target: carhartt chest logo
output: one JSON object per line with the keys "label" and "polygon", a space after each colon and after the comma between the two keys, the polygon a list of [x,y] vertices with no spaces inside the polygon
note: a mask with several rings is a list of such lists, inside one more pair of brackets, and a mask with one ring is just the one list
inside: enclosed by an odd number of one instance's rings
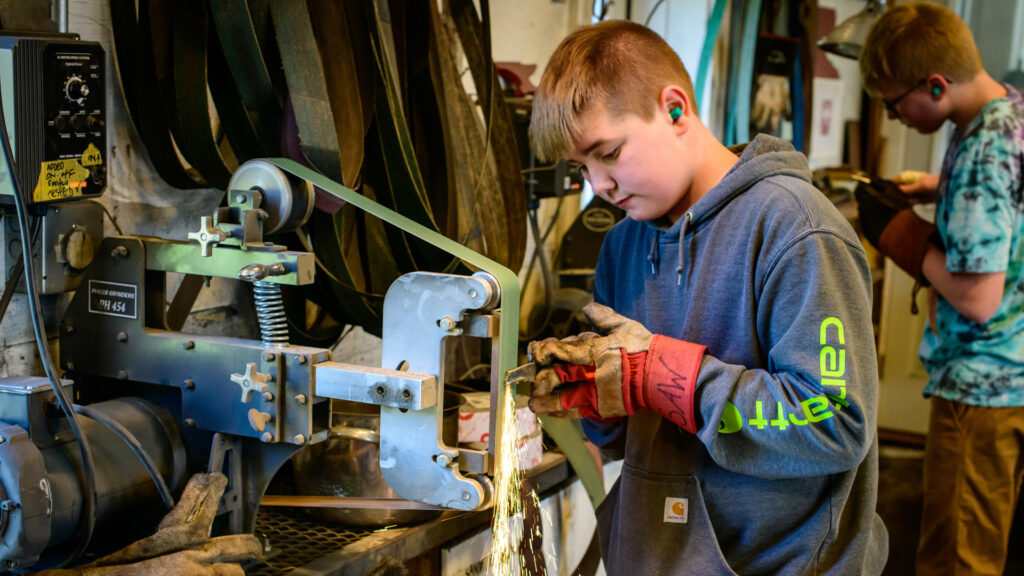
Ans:
{"label": "carhartt chest logo", "polygon": [[663,523],[688,523],[688,498],[674,498],[670,497],[666,498]]}

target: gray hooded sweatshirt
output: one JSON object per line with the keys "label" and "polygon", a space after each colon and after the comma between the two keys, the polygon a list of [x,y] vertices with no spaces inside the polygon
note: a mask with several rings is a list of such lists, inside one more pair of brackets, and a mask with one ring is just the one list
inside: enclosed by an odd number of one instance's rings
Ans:
{"label": "gray hooded sweatshirt", "polygon": [[691,435],[654,412],[642,411],[618,422],[583,421],[589,438],[614,458],[625,458],[621,476],[597,511],[602,553],[609,574],[680,575],[880,574],[887,558],[888,536],[875,510],[878,471],[876,425],[878,379],[871,316],[871,278],[865,254],[855,232],[825,196],[813,186],[805,157],[784,141],[760,135],[744,149],[738,163],[678,221],[666,228],[625,218],[609,232],[602,247],[595,280],[595,300],[645,325],[651,332],[708,346],[694,393],[698,432]]}

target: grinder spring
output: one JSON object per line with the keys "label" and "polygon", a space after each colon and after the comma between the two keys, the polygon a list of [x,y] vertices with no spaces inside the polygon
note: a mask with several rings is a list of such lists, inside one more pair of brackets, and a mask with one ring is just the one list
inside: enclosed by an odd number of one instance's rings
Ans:
{"label": "grinder spring", "polygon": [[260,328],[262,341],[265,346],[274,347],[288,347],[288,330],[280,284],[262,281],[253,281],[257,317]]}

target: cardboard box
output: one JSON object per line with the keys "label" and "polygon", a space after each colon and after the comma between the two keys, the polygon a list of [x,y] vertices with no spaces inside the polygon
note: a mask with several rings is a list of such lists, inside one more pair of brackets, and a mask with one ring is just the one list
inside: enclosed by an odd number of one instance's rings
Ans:
{"label": "cardboard box", "polygon": [[[462,394],[465,401],[460,408],[459,423],[459,443],[480,442],[485,443],[489,442],[490,414],[490,392],[471,392]],[[520,438],[528,437],[539,429],[536,416],[528,407],[528,396],[518,395],[516,399],[516,414],[518,434]]]}
{"label": "cardboard box", "polygon": [[[472,392],[463,394],[465,401],[461,407],[459,418],[459,442],[473,449],[486,450],[489,439],[490,415],[490,392]],[[520,395],[516,397],[516,414],[518,438],[517,446],[522,470],[527,470],[539,464],[543,455],[542,433],[535,414],[528,407],[528,397]]]}

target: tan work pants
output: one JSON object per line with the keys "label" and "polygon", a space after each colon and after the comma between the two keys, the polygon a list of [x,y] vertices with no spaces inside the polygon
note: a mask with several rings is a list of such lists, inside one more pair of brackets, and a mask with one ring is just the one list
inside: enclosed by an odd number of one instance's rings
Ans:
{"label": "tan work pants", "polygon": [[1009,535],[1024,473],[1024,407],[998,408],[971,406],[933,397],[931,401],[930,426],[927,438],[924,465],[924,497],[920,541],[917,554],[917,575],[1002,576],[1008,549]]}

